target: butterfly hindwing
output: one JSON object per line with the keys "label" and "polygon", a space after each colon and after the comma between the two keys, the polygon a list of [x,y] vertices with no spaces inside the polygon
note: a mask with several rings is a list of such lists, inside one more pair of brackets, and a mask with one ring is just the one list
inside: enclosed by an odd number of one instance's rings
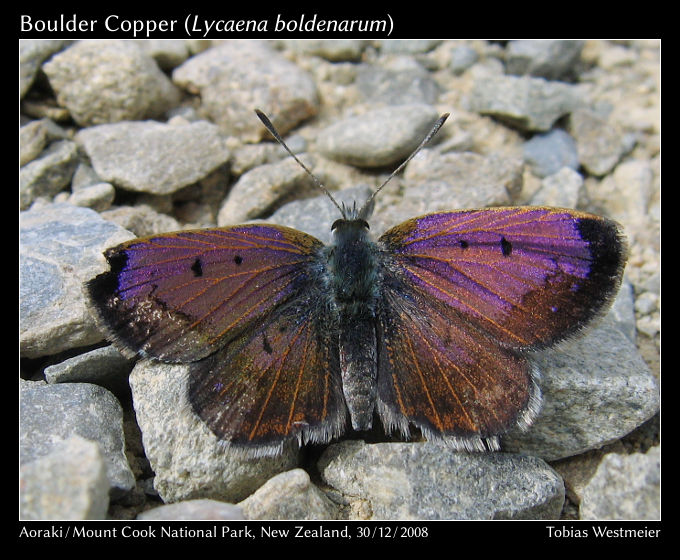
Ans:
{"label": "butterfly hindwing", "polygon": [[322,243],[314,238],[290,228],[256,224],[171,233],[133,240],[108,250],[105,254],[111,269],[98,276],[87,285],[99,321],[121,347],[129,353],[171,362],[190,362],[208,356],[287,300],[307,282]]}
{"label": "butterfly hindwing", "polygon": [[195,411],[218,437],[255,453],[268,454],[279,452],[286,441],[297,439],[299,443],[325,443],[344,432],[347,412],[342,391],[338,353],[338,339],[323,313],[323,295],[310,286],[308,290],[297,295],[210,357],[190,365],[189,399]]}
{"label": "butterfly hindwing", "polygon": [[384,298],[378,317],[378,413],[388,431],[397,429],[408,436],[408,424],[414,424],[429,439],[445,439],[458,449],[477,450],[498,448],[497,436],[516,425],[528,426],[540,407],[540,395],[531,366],[525,357],[504,347],[466,320],[465,316],[403,283],[404,278],[392,277],[383,287]]}

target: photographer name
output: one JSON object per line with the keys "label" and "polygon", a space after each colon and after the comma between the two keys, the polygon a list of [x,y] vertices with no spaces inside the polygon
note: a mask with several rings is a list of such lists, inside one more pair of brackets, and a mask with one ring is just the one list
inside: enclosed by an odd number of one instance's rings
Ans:
{"label": "photographer name", "polygon": [[547,528],[549,538],[563,539],[572,538],[592,538],[615,539],[624,538],[628,539],[635,538],[659,538],[662,529],[646,527],[613,527],[605,525],[594,525],[589,527],[583,526],[563,526],[559,527],[549,525],[545,527]]}

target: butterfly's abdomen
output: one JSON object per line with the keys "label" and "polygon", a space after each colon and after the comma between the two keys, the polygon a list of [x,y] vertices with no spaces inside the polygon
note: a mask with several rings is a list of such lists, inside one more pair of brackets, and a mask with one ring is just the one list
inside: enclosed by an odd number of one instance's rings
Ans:
{"label": "butterfly's abdomen", "polygon": [[335,230],[335,245],[331,248],[328,258],[328,268],[339,318],[339,336],[340,360],[344,394],[354,430],[366,430],[371,428],[376,395],[377,361],[375,319],[376,300],[379,292],[377,268],[377,247],[368,237],[366,224],[362,220],[336,221]]}

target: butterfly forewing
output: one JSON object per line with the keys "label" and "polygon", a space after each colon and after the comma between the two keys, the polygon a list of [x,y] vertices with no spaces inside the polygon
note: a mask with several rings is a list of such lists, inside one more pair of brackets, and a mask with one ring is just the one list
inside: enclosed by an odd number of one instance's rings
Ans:
{"label": "butterfly forewing", "polygon": [[617,225],[609,220],[572,210],[531,207],[513,207],[432,214],[412,219],[386,232],[380,239],[384,251],[391,256],[395,267],[405,276],[405,282],[426,297],[433,298],[455,310],[470,323],[505,345],[514,348],[530,348],[553,343],[580,328],[610,300],[617,290],[626,256],[626,250]]}
{"label": "butterfly forewing", "polygon": [[137,239],[109,250],[106,254],[111,270],[90,281],[88,288],[99,319],[117,342],[130,352],[173,362],[188,362],[206,357],[290,298],[306,283],[322,243],[312,237],[286,227],[258,225],[246,225],[232,227],[179,232]]}

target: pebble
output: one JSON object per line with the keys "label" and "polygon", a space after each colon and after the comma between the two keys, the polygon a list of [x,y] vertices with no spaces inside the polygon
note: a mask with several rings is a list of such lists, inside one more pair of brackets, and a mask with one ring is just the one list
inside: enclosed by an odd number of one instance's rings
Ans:
{"label": "pebble", "polygon": [[48,385],[38,382],[23,381],[20,386],[20,464],[25,465],[54,452],[59,443],[75,435],[97,443],[104,459],[112,500],[127,493],[135,487],[135,480],[126,458],[121,405],[113,395],[102,387],[87,383],[75,383]]}
{"label": "pebble", "polygon": [[572,112],[570,116],[569,129],[576,142],[579,160],[582,166],[590,173],[596,176],[604,175],[613,169],[628,148],[625,142],[623,131],[615,126],[610,125],[607,121],[592,111],[580,109]]}
{"label": "pebble", "polygon": [[106,465],[98,444],[77,435],[73,435],[55,446],[48,454],[22,465],[20,469],[20,518],[24,520],[99,520],[106,519],[109,501],[109,484]]}
{"label": "pebble", "polygon": [[336,40],[309,40],[303,41],[287,40],[283,43],[294,52],[302,54],[318,56],[332,62],[343,62],[347,61],[356,62],[360,60],[362,54],[369,41],[351,39],[345,40]]}
{"label": "pebble", "polygon": [[82,288],[83,282],[102,271],[105,266],[102,254],[105,249],[134,237],[131,233],[102,218],[93,210],[66,204],[51,204],[44,207],[32,209],[21,213],[19,237],[20,241],[19,268],[20,298],[20,347],[22,356],[32,358],[54,354],[71,349],[95,344],[103,340],[103,335],[95,326]]}
{"label": "pebble", "polygon": [[177,220],[167,214],[158,211],[146,204],[140,204],[134,207],[126,206],[115,207],[101,213],[102,217],[111,222],[133,233],[135,237],[143,237],[154,234],[172,231],[177,231],[183,228]]}
{"label": "pebble", "polygon": [[585,188],[583,178],[577,171],[570,167],[564,167],[555,173],[545,177],[541,182],[540,188],[532,197],[530,201],[531,205],[560,207],[569,208],[577,208],[584,199],[585,195]]}
{"label": "pebble", "polygon": [[155,520],[159,521],[182,520],[238,520],[244,518],[241,508],[233,504],[218,501],[209,499],[194,499],[165,505],[150,509],[141,513],[137,517],[138,520]]}
{"label": "pebble", "polygon": [[646,453],[634,453],[630,455],[611,453],[605,456],[588,484],[583,490],[580,506],[580,519],[617,520],[661,520],[660,497],[660,468],[661,454],[660,445],[652,448]]}
{"label": "pebble", "polygon": [[145,360],[137,363],[130,375],[130,383],[136,417],[142,433],[145,452],[155,474],[154,487],[165,503],[198,498],[209,498],[232,503],[236,503],[246,498],[273,476],[297,466],[297,451],[285,450],[280,456],[261,458],[246,458],[218,441],[216,437],[194,413],[187,399],[187,366],[161,363]]}
{"label": "pebble", "polygon": [[599,325],[588,331],[587,335],[564,342],[556,348],[533,354],[533,361],[538,366],[541,376],[540,384],[543,395],[543,408],[529,431],[525,433],[512,432],[503,438],[503,448],[510,451],[529,454],[551,461],[579,454],[613,442],[621,438],[659,412],[659,388],[654,377],[628,337],[615,326],[604,319]]}
{"label": "pebble", "polygon": [[558,119],[574,111],[582,102],[580,90],[575,86],[567,83],[526,76],[483,76],[475,80],[468,102],[470,110],[486,115],[490,115],[509,125],[524,131],[548,131]]}
{"label": "pebble", "polygon": [[564,501],[564,488],[562,480],[548,465],[538,458],[505,453],[489,454],[469,454],[452,452],[442,445],[430,443],[387,443],[367,444],[363,441],[350,440],[330,445],[319,461],[319,467],[323,480],[352,501],[366,500],[374,520],[453,519],[553,519],[559,517]]}
{"label": "pebble", "polygon": [[[357,68],[356,86],[363,98],[369,102],[390,105],[399,105],[416,103],[431,104],[435,103],[438,97],[440,89],[437,83],[421,65],[410,65],[405,68],[394,67],[395,65],[385,68],[369,64],[362,64]],[[386,139],[390,137],[386,135]]]}
{"label": "pebble", "polygon": [[71,195],[67,197],[66,202],[75,206],[80,206],[90,208],[99,212],[107,211],[112,206],[115,196],[115,187],[110,183],[102,182],[75,190]]}
{"label": "pebble", "polygon": [[476,50],[470,47],[462,45],[452,49],[450,57],[450,67],[453,73],[457,75],[461,74],[473,65],[478,60],[479,56]]}
{"label": "pebble", "polygon": [[43,150],[47,143],[47,128],[44,126],[45,120],[40,119],[29,122],[20,128],[19,133],[20,157],[20,166],[23,166],[36,158]]}
{"label": "pebble", "polygon": [[339,515],[339,508],[311,481],[308,473],[302,469],[298,468],[274,476],[250,496],[238,504],[242,509],[246,519],[272,519],[276,520],[309,519],[337,519]]}
{"label": "pebble", "polygon": [[117,395],[123,395],[128,388],[127,379],[134,365],[134,361],[124,356],[113,346],[109,345],[86,352],[45,368],[44,372],[47,383],[51,384],[58,383],[92,383],[108,389]]}
{"label": "pebble", "polygon": [[[660,80],[659,47],[649,42],[471,41],[379,42],[147,41],[29,42],[23,42],[20,57],[23,101],[20,134],[20,347],[23,377],[34,379],[21,391],[21,513],[46,518],[52,501],[70,518],[209,519],[263,518],[274,519],[556,519],[563,515],[565,484],[581,519],[658,516],[658,455],[658,435],[641,435],[641,427],[659,421],[659,358]],[[416,215],[437,210],[529,203],[579,207],[621,220],[632,250],[625,281],[611,311],[581,337],[531,356],[542,372],[543,409],[531,430],[503,437],[503,454],[465,455],[425,442],[387,443],[375,432],[376,444],[344,439],[327,447],[316,464],[312,455],[287,449],[277,458],[246,459],[217,440],[186,403],[186,366],[142,361],[133,366],[106,346],[88,310],[81,284],[105,268],[102,250],[134,237],[217,223],[264,220],[299,228],[327,242],[338,211],[275,143],[252,112],[260,107],[324,184],[345,204],[361,203],[412,150],[441,112],[453,114],[435,139],[380,193],[370,227],[373,235]],[[43,71],[54,91],[30,85]],[[644,448],[628,454],[628,445],[643,438]],[[122,402],[129,429],[120,430]],[[76,465],[73,449],[86,460]],[[100,465],[108,471],[103,485]]]}
{"label": "pebble", "polygon": [[19,184],[20,206],[22,210],[28,209],[35,200],[40,197],[52,197],[69,185],[78,163],[78,148],[75,142],[67,140],[62,140],[53,143],[36,158],[23,166],[20,170]]}
{"label": "pebble", "polygon": [[584,41],[576,40],[515,40],[508,43],[506,51],[506,70],[508,74],[517,75],[528,75],[545,78],[551,80],[570,79],[574,73],[584,46]]}
{"label": "pebble", "polygon": [[319,104],[317,86],[310,75],[275,51],[266,42],[254,41],[224,41],[217,46],[192,57],[173,71],[172,78],[175,84],[193,93],[200,94],[202,111],[227,134],[238,136],[245,141],[256,142],[269,135],[258,119],[252,117],[254,108],[258,108],[270,117],[280,134],[284,134],[301,122],[317,113]]}
{"label": "pebble", "polygon": [[54,56],[42,66],[56,95],[58,103],[67,108],[72,118],[82,127],[128,120],[138,120],[161,117],[167,110],[179,102],[180,92],[163,73],[154,60],[133,42],[118,40],[104,41],[79,41]]}
{"label": "pebble", "polygon": [[564,167],[578,170],[579,161],[576,143],[572,137],[565,131],[561,129],[554,129],[546,133],[536,135],[523,145],[524,161],[531,166],[533,174],[539,177],[546,177],[554,174]]}
{"label": "pebble", "polygon": [[474,208],[509,205],[514,197],[518,195],[522,185],[522,162],[518,159],[502,157],[494,154],[486,156],[471,152],[458,152],[440,153],[435,149],[425,149],[410,161],[404,173],[404,189],[403,196],[399,203],[383,211],[377,212],[374,219],[376,231],[382,231],[397,225],[407,219],[430,212],[443,211],[458,208]]}
{"label": "pebble", "polygon": [[393,165],[406,158],[419,144],[432,127],[439,116],[436,108],[423,104],[408,104],[391,106],[367,112],[363,114],[342,119],[322,130],[317,137],[317,147],[322,154],[336,161],[360,167],[375,167]]}
{"label": "pebble", "polygon": [[58,52],[69,45],[72,41],[58,40],[46,40],[24,39],[19,44],[20,80],[20,96],[23,98],[33,84],[43,62],[56,52]]}
{"label": "pebble", "polygon": [[[280,203],[293,192],[299,192],[312,191],[315,184],[313,180],[298,163],[291,158],[275,163],[261,165],[243,174],[233,186],[227,198],[218,213],[218,225],[222,226],[240,223],[272,213],[276,204]],[[300,154],[299,159],[309,168],[313,170],[313,160]]]}
{"label": "pebble", "polygon": [[97,175],[104,180],[125,189],[157,195],[170,194],[205,177],[229,159],[229,152],[215,125],[205,121],[183,124],[171,125],[150,121],[105,124],[85,128],[76,135],[76,139],[83,147],[88,156]]}

